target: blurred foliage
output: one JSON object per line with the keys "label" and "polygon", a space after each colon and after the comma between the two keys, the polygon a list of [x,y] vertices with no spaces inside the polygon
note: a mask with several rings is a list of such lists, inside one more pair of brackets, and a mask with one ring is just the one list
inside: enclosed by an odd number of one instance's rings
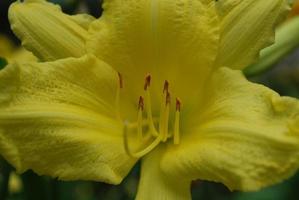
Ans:
{"label": "blurred foliage", "polygon": [[0,70],[4,68],[7,64],[7,61],[3,58],[0,57]]}
{"label": "blurred foliage", "polygon": [[286,96],[290,96],[294,97],[299,98],[299,49],[295,49],[297,50],[291,52],[288,56],[281,60],[270,70],[268,72],[255,77],[251,78],[251,81],[261,83],[273,89],[279,93],[281,95]]}
{"label": "blurred foliage", "polygon": [[[23,187],[16,191],[10,194],[7,193],[8,189],[8,179],[9,175],[12,171],[12,168],[2,160],[1,162],[0,181],[1,192],[0,195],[0,200],[7,200],[97,200],[101,199],[118,200],[133,200],[136,192],[139,175],[139,166],[135,167],[123,183],[117,186],[114,186],[98,182],[78,181],[60,181],[47,177],[35,175],[31,170],[21,175],[21,179],[23,183]],[[297,175],[283,183],[265,189],[258,192],[242,193],[244,192],[230,192],[226,187],[221,184],[203,181],[197,181],[192,183],[192,195],[194,200],[198,199],[207,200],[297,200],[299,196],[299,192],[298,188],[299,184],[299,173]]]}
{"label": "blurred foliage", "polygon": [[[138,164],[123,182],[123,183],[117,186],[109,185],[104,183],[87,181],[61,181],[48,177],[36,175],[33,171],[28,171],[21,175],[17,176],[12,174],[14,170],[5,160],[0,158],[0,200],[96,200],[100,199],[119,200],[133,200],[136,194],[139,177],[140,166]],[[290,179],[282,183],[262,190],[258,192],[243,193],[241,192],[231,192],[226,187],[221,184],[203,181],[196,181],[192,183],[192,195],[194,200],[198,199],[207,200],[295,200],[299,199],[299,173]],[[265,73],[251,78],[252,81],[262,83],[270,87],[283,95],[295,96],[299,98],[299,50],[295,50],[295,45],[292,49],[288,49],[289,55],[284,60],[278,59],[271,63],[273,65],[272,69]],[[52,0],[52,2],[59,3],[62,7],[63,11],[70,14],[80,11],[86,11],[98,18],[102,13],[101,0],[87,0],[83,1],[75,0]],[[12,0],[0,0],[0,32],[5,34],[17,43],[18,41],[11,32],[7,18],[7,9]],[[0,71],[7,63],[5,59],[0,58]],[[298,8],[292,12],[292,16],[298,14],[299,6],[298,2]]]}

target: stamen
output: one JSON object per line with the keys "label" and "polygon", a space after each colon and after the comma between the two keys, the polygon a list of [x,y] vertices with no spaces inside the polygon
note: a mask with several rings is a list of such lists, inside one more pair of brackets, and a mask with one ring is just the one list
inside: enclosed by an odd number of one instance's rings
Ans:
{"label": "stamen", "polygon": [[126,122],[124,125],[124,144],[125,150],[131,157],[138,158],[142,157],[151,151],[157,146],[159,145],[161,141],[161,137],[159,136],[155,138],[152,142],[143,149],[137,152],[133,152],[130,148],[129,145],[128,130],[128,126]]}
{"label": "stamen", "polygon": [[160,114],[159,129],[159,134],[162,135],[162,139],[163,137],[163,132],[165,128],[164,127],[164,118],[165,106],[166,108],[164,101],[164,99],[166,99],[168,87],[168,85],[165,80],[164,85],[164,86],[162,98],[160,109]]}
{"label": "stamen", "polygon": [[181,106],[181,102],[177,97],[176,99],[176,111],[175,116],[174,131],[174,143],[175,145],[179,144],[180,140],[180,114]]}
{"label": "stamen", "polygon": [[137,124],[137,129],[138,139],[141,140],[142,140],[143,136],[142,130],[143,126],[143,118],[142,114],[143,116],[144,104],[144,99],[141,95],[139,99],[138,109]]}
{"label": "stamen", "polygon": [[[154,122],[152,113],[151,102],[150,90],[151,80],[151,75],[146,75],[144,87],[146,104],[144,102],[144,97],[142,96],[139,97],[137,122],[128,125],[126,122],[124,125],[124,143],[126,152],[132,157],[139,158],[145,155],[154,149],[161,142],[166,142],[169,137],[173,137],[173,143],[176,145],[180,143],[180,121],[181,101],[176,97],[176,108],[174,125],[173,134],[169,135],[169,122],[170,110],[171,96],[169,90],[169,82],[165,80],[163,91],[160,114],[159,131],[157,131]],[[134,150],[130,149],[128,133],[129,126],[136,131],[136,127],[139,141],[141,141],[140,145],[142,145],[137,148],[142,150]],[[150,137],[144,137],[143,132],[143,127],[145,126],[148,128],[151,135],[147,135]],[[143,113],[145,105],[146,105],[147,121],[143,119]],[[120,88],[122,88],[122,81],[119,73],[120,81]],[[152,140],[149,144],[145,144],[150,141],[148,139]]]}
{"label": "stamen", "polygon": [[[159,132],[162,137],[162,141],[164,142],[167,140],[168,134],[168,130],[169,112],[170,97],[169,88],[169,83],[167,80],[164,82],[163,95],[161,103],[160,117]],[[164,101],[165,99],[165,103]]]}
{"label": "stamen", "polygon": [[147,116],[149,124],[150,132],[154,137],[158,136],[158,134],[154,124],[151,105],[151,97],[149,87],[151,83],[151,76],[149,75],[147,75],[145,79],[145,83],[144,88],[146,95],[146,104]]}
{"label": "stamen", "polygon": [[169,83],[166,79],[164,83],[163,93],[166,93],[166,95],[169,90]]}
{"label": "stamen", "polygon": [[119,82],[119,88],[121,88],[122,90],[123,86],[123,81],[122,76],[120,72],[118,72]]}
{"label": "stamen", "polygon": [[163,140],[162,140],[163,142],[167,141],[168,135],[168,126],[169,120],[170,104],[170,94],[171,93],[167,92],[165,105],[164,120],[165,120],[164,123],[165,123],[164,125],[163,136]]}
{"label": "stamen", "polygon": [[151,75],[147,75],[145,79],[144,90],[147,90],[151,83]]}
{"label": "stamen", "polygon": [[119,82],[119,86],[117,87],[116,98],[115,107],[116,105],[116,112],[117,118],[121,120],[120,111],[120,94],[121,90],[123,87],[123,83],[122,74],[121,76],[120,72],[118,72]]}

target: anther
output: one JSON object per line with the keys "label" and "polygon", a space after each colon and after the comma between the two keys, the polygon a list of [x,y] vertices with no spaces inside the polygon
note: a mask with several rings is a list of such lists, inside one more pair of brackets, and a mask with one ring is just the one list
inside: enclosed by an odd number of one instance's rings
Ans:
{"label": "anther", "polygon": [[176,111],[175,116],[174,131],[174,136],[173,140],[175,145],[179,144],[180,140],[180,114],[181,106],[181,102],[177,97],[176,100]]}
{"label": "anther", "polygon": [[167,93],[169,90],[169,83],[166,79],[164,83],[163,93]]}
{"label": "anther", "polygon": [[118,72],[119,82],[119,87],[122,88],[123,88],[123,81],[122,76],[120,72]]}
{"label": "anther", "polygon": [[176,111],[179,111],[180,113],[181,107],[181,102],[179,98],[176,98]]}
{"label": "anther", "polygon": [[147,90],[151,83],[151,75],[147,75],[145,79],[144,90]]}

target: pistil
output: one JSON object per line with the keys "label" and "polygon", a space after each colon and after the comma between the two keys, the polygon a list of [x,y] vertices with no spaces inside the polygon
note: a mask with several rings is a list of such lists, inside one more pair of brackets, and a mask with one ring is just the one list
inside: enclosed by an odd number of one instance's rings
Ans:
{"label": "pistil", "polygon": [[117,88],[116,95],[115,105],[116,107],[116,114],[118,119],[121,120],[120,109],[120,94],[121,90],[123,87],[123,83],[122,74],[121,76],[120,72],[118,72],[119,84]]}
{"label": "pistil", "polygon": [[175,116],[174,131],[174,135],[173,140],[174,138],[174,144],[177,145],[179,144],[180,140],[180,114],[181,106],[181,102],[177,97],[176,100],[176,111]]}

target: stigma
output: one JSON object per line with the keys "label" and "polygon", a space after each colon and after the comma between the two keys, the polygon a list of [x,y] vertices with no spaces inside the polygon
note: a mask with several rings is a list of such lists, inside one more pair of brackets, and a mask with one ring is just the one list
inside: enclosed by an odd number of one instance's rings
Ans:
{"label": "stigma", "polygon": [[[126,152],[132,157],[139,158],[145,155],[151,151],[161,143],[165,143],[171,141],[174,145],[178,145],[180,142],[180,120],[181,106],[182,104],[179,98],[175,98],[174,104],[172,106],[172,98],[170,90],[170,84],[166,79],[162,88],[161,89],[161,97],[159,116],[153,116],[151,97],[150,87],[152,78],[150,74],[146,75],[143,90],[144,88],[143,94],[139,97],[137,106],[138,110],[137,113],[137,117],[136,126],[130,126],[129,128],[129,123],[125,123],[124,128],[124,144]],[[133,127],[137,131],[133,131],[140,142],[141,146],[137,151],[132,150],[131,146],[129,144],[128,129]],[[172,115],[170,115],[171,106],[175,107],[175,113]],[[169,118],[170,116],[174,116],[174,120]],[[168,126],[171,124],[173,124],[173,128]],[[144,142],[149,140],[147,139],[150,138],[149,142]],[[173,120],[173,123],[169,123],[172,121]]]}

